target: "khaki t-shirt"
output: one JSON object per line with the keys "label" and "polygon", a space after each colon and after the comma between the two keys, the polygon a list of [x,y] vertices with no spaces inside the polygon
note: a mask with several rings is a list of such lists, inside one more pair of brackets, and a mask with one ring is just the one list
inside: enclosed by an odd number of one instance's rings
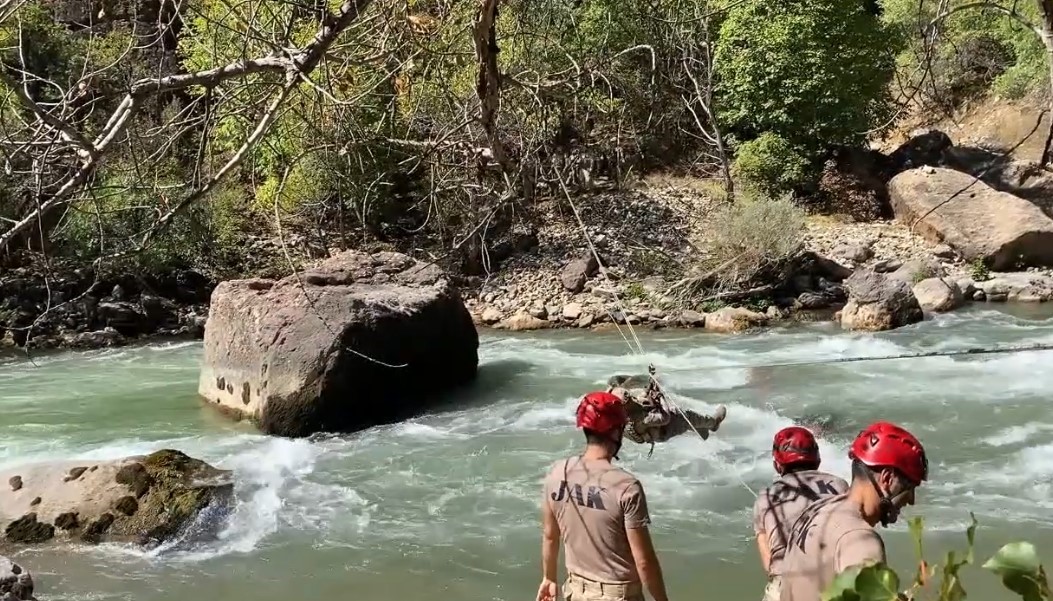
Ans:
{"label": "khaki t-shirt", "polygon": [[643,527],[650,523],[646,499],[642,486],[634,476],[604,461],[585,461],[579,457],[557,461],[552,467],[544,482],[544,502],[549,504],[557,518],[565,551],[566,568],[569,572],[590,580],[610,584],[640,582],[628,541],[625,529]]}
{"label": "khaki t-shirt", "polygon": [[846,501],[848,495],[844,494],[823,500],[807,507],[792,528],[782,566],[782,584],[780,601],[818,601],[822,591],[826,589],[837,574],[853,566],[868,562],[885,562],[885,551],[881,537],[860,515],[858,506]]}
{"label": "khaki t-shirt", "polygon": [[782,560],[786,549],[786,540],[793,525],[802,512],[811,504],[826,498],[844,493],[849,489],[848,483],[842,478],[816,470],[808,470],[782,475],[758,496],[753,509],[753,523],[755,534],[767,533],[771,555],[769,575],[781,575]]}

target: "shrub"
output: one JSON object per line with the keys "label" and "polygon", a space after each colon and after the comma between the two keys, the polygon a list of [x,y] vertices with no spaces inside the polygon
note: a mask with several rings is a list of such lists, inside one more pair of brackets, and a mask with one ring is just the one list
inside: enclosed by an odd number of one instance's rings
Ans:
{"label": "shrub", "polygon": [[795,148],[784,138],[772,132],[766,132],[757,138],[739,146],[733,166],[733,172],[736,178],[740,179],[767,195],[776,196],[792,191],[808,179],[810,167],[808,158]]}
{"label": "shrub", "polygon": [[740,3],[731,8],[720,30],[715,59],[719,80],[717,92],[722,118],[741,140],[750,140],[770,131],[805,151],[812,158],[833,145],[855,145],[865,140],[866,132],[892,114],[887,87],[896,68],[883,25],[860,1],[806,0],[775,0]]}
{"label": "shrub", "polygon": [[747,284],[756,279],[766,268],[777,265],[797,254],[805,224],[805,212],[788,197],[773,199],[746,189],[734,204],[721,207],[712,217],[712,223],[702,240],[697,245],[703,253],[698,267],[709,273],[720,288],[731,288]]}
{"label": "shrub", "polygon": [[[949,552],[943,565],[931,566],[924,559],[922,540],[923,520],[919,517],[913,518],[909,523],[919,567],[908,589],[902,589],[899,574],[882,564],[854,567],[838,575],[821,597],[823,601],[910,601],[924,599],[939,601],[960,601],[968,597],[962,583],[960,572],[963,567],[974,564],[975,516],[966,532],[967,547],[964,553]],[[1005,587],[1027,601],[1049,601],[1052,597],[1045,573],[1033,545],[1027,542],[1015,542],[1004,545],[980,567],[990,571],[1000,578]]]}

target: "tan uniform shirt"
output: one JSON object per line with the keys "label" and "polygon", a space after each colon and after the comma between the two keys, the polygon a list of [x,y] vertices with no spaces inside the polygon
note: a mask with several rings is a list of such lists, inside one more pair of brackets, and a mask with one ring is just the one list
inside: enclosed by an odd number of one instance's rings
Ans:
{"label": "tan uniform shirt", "polygon": [[822,499],[841,494],[847,491],[850,485],[843,479],[817,470],[806,470],[781,476],[758,496],[753,509],[753,523],[755,534],[765,533],[768,538],[771,557],[769,575],[775,576],[781,574],[782,559],[786,549],[786,540],[795,521],[808,506]]}
{"label": "tan uniform shirt", "polygon": [[645,494],[639,481],[632,475],[603,461],[585,461],[579,457],[556,461],[544,482],[544,502],[549,504],[557,518],[565,551],[565,559],[568,572],[597,582],[614,584],[640,582],[627,538],[626,529],[647,526],[650,522]]}
{"label": "tan uniform shirt", "polygon": [[845,501],[848,495],[838,495],[811,505],[804,511],[792,528],[782,566],[782,580],[781,601],[818,601],[822,591],[828,587],[837,574],[853,566],[872,561],[885,562],[885,551],[881,536],[859,515],[859,507]]}

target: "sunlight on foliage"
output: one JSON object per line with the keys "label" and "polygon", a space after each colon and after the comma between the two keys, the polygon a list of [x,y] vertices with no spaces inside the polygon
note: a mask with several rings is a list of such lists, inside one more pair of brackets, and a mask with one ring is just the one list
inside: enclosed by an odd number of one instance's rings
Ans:
{"label": "sunlight on foliage", "polygon": [[[962,601],[967,596],[959,574],[965,566],[974,565],[974,547],[977,522],[971,513],[971,524],[966,531],[967,546],[963,554],[949,551],[942,564],[932,566],[925,560],[922,547],[923,521],[921,517],[914,517],[909,524],[919,568],[908,588],[903,589],[899,575],[885,564],[852,567],[839,574],[822,595],[822,601]],[[1005,545],[981,566],[999,577],[1003,585],[1026,601],[1047,601],[1053,598],[1042,566],[1033,545],[1026,542],[1013,542]]]}

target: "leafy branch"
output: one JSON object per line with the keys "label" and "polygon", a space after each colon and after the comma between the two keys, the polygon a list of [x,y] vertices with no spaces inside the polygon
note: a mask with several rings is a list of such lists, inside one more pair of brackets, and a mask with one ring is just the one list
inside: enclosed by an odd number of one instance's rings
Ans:
{"label": "leafy branch", "polygon": [[[822,601],[919,601],[923,599],[935,601],[962,601],[967,595],[961,581],[960,572],[965,566],[974,565],[974,550],[976,519],[971,513],[971,524],[966,531],[967,546],[964,553],[948,552],[942,564],[933,566],[924,559],[922,539],[923,521],[921,517],[913,518],[909,524],[919,568],[907,590],[901,589],[901,577],[885,564],[875,564],[853,567],[839,574],[821,596]],[[1053,598],[1044,569],[1033,544],[1026,542],[1013,542],[1003,546],[980,567],[999,576],[1004,587],[1017,594],[1025,601],[1047,601]]]}

